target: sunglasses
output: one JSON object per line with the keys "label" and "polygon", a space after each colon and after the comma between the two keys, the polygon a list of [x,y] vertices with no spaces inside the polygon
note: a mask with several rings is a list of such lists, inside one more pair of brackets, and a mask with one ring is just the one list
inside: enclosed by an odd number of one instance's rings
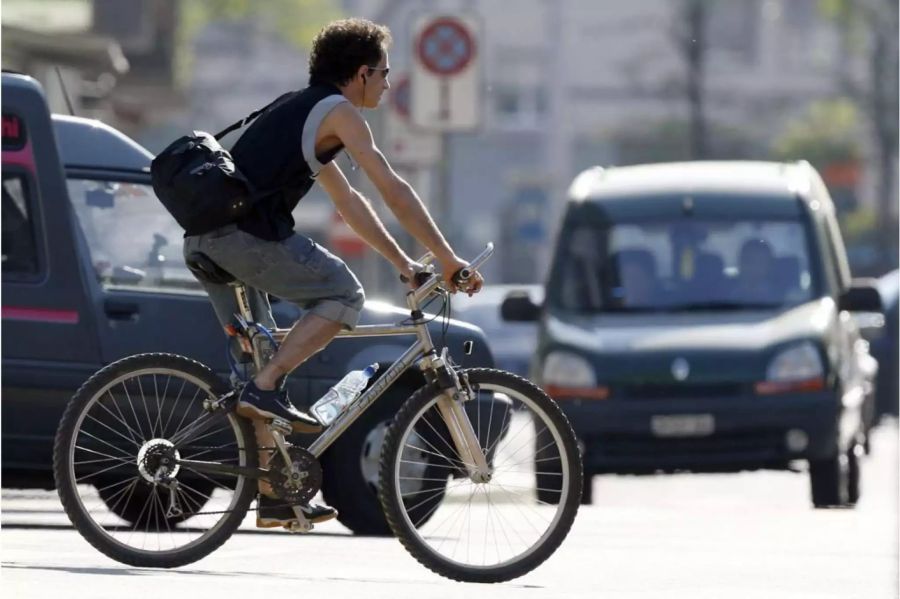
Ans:
{"label": "sunglasses", "polygon": [[388,76],[390,71],[390,67],[379,68],[377,67],[367,67],[369,71],[382,71],[383,73],[383,77],[386,79]]}

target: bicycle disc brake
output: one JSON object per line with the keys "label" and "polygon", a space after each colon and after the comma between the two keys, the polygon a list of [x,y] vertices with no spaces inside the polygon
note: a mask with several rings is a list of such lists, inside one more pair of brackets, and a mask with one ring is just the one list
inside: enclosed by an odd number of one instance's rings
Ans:
{"label": "bicycle disc brake", "polygon": [[316,458],[304,448],[292,446],[287,449],[291,459],[291,465],[286,464],[284,459],[280,452],[275,453],[269,463],[269,480],[278,498],[290,504],[306,504],[314,497],[321,487],[323,478],[321,465]]}

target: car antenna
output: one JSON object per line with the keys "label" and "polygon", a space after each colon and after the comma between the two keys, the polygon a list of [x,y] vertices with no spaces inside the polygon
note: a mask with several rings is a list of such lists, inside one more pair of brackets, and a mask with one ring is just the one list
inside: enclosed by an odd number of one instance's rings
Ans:
{"label": "car antenna", "polygon": [[55,68],[59,81],[61,89],[69,111],[71,116],[76,116],[75,112],[62,75],[58,64]]}

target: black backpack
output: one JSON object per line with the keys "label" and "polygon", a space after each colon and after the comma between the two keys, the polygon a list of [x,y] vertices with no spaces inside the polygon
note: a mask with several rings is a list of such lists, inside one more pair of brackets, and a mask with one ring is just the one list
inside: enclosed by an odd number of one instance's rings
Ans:
{"label": "black backpack", "polygon": [[229,152],[220,145],[218,140],[234,130],[245,126],[293,92],[281,96],[266,106],[254,112],[215,135],[200,131],[195,131],[178,139],[157,155],[151,164],[152,185],[159,200],[189,236],[202,234],[235,222],[249,213],[255,200],[276,189],[260,190],[237,169]]}

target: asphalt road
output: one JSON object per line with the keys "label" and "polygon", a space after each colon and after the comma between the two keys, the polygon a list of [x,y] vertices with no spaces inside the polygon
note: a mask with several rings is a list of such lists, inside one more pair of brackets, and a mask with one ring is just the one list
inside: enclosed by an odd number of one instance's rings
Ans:
{"label": "asphalt road", "polygon": [[761,472],[726,475],[680,475],[641,477],[594,477],[594,505],[582,507],[569,537],[555,555],[536,571],[509,583],[488,586],[468,585],[445,580],[422,568],[394,539],[353,537],[336,522],[324,524],[307,536],[255,530],[249,520],[223,548],[193,565],[169,571],[132,568],[117,563],[96,552],[69,525],[54,492],[3,490],[0,581],[5,598],[144,598],[142,597],[244,599],[259,597],[395,598],[506,597],[664,598],[871,599],[898,597],[898,428],[894,421],[875,431],[871,454],[863,462],[863,495],[856,509],[814,510],[809,505],[807,475],[788,472]]}

